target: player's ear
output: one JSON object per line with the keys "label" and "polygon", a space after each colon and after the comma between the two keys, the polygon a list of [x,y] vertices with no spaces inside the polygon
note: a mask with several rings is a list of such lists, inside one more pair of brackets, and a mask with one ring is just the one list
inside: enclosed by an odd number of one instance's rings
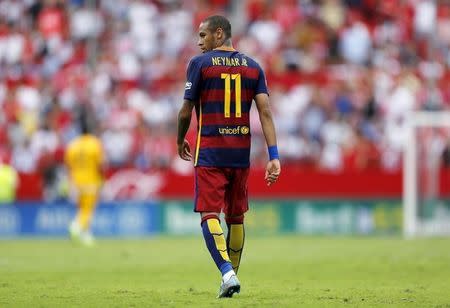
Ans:
{"label": "player's ear", "polygon": [[221,40],[222,38],[223,40],[224,33],[223,29],[219,27],[218,29],[217,27],[216,34],[217,39]]}

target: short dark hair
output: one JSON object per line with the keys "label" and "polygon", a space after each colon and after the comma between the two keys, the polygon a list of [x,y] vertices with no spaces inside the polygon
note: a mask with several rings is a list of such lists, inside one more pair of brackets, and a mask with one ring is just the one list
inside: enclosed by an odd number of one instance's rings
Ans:
{"label": "short dark hair", "polygon": [[80,129],[82,134],[90,134],[92,131],[91,125],[90,124],[87,119],[88,118],[81,118],[80,121]]}
{"label": "short dark hair", "polygon": [[208,29],[212,32],[216,31],[219,28],[223,29],[224,33],[225,33],[226,39],[228,39],[232,37],[231,25],[229,20],[225,17],[220,15],[214,15],[209,17],[208,17],[203,21],[204,23],[208,22]]}
{"label": "short dark hair", "polygon": [[79,111],[78,119],[79,121],[79,127],[81,131],[82,134],[88,134],[92,133],[93,129],[90,120],[89,116],[89,112],[86,107],[81,107]]}

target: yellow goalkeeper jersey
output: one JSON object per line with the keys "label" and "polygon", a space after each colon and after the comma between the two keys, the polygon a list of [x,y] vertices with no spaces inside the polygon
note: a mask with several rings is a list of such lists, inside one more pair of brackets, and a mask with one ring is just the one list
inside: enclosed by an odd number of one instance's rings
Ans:
{"label": "yellow goalkeeper jersey", "polygon": [[80,187],[99,187],[102,181],[101,169],[104,157],[101,141],[97,137],[87,134],[74,139],[68,146],[65,153],[65,162],[69,170],[70,176],[74,184]]}

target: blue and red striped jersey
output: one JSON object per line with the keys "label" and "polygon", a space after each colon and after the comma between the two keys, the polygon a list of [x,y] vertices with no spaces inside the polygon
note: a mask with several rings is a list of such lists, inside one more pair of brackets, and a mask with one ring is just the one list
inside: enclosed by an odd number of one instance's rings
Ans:
{"label": "blue and red striped jersey", "polygon": [[198,129],[194,162],[195,166],[228,167],[248,167],[250,163],[250,153],[251,139],[249,114],[253,99],[257,94],[268,93],[264,72],[256,61],[243,54],[236,51],[213,50],[193,58],[188,65],[184,99],[194,102],[198,125]]}

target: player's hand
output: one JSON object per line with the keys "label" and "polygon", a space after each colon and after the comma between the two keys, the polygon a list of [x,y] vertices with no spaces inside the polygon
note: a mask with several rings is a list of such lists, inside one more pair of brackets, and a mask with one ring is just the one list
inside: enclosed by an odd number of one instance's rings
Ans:
{"label": "player's hand", "polygon": [[277,181],[281,171],[281,167],[280,162],[278,159],[274,159],[270,161],[266,164],[265,179],[267,182],[268,187]]}
{"label": "player's hand", "polygon": [[189,143],[187,140],[184,140],[182,144],[178,144],[178,153],[181,159],[188,161],[192,160],[192,156]]}

